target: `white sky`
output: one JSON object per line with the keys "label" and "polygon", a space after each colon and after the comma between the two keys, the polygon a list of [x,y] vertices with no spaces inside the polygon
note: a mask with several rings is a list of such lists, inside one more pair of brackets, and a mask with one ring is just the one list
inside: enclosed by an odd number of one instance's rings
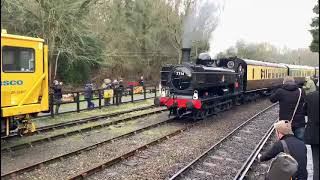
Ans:
{"label": "white sky", "polygon": [[216,30],[213,32],[210,44],[212,44],[210,52],[214,55],[225,50],[231,46],[235,45],[236,41],[242,39],[248,42],[268,42],[280,48],[287,47],[291,49],[304,48],[308,48],[308,47],[312,40],[312,36],[308,30],[310,29],[311,18],[316,16],[315,15],[312,10],[318,0],[225,0],[225,5],[220,22]]}

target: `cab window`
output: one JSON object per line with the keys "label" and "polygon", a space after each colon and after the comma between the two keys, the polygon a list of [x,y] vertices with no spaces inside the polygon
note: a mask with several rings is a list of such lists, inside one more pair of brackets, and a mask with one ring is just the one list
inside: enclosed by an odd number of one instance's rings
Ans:
{"label": "cab window", "polygon": [[35,52],[33,48],[14,47],[8,46],[4,46],[2,49],[2,71],[5,72],[34,72],[35,68]]}

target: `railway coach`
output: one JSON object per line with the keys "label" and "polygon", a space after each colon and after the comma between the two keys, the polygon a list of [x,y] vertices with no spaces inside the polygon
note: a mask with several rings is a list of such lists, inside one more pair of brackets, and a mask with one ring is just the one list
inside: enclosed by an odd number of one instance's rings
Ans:
{"label": "railway coach", "polygon": [[44,39],[10,34],[7,33],[6,30],[2,30],[1,33],[1,136],[5,135],[9,135],[11,130],[18,130],[19,133],[27,133],[35,131],[35,127],[31,119],[32,116],[36,116],[40,112],[49,110],[48,95],[49,90],[48,87],[48,47],[45,43]]}
{"label": "railway coach", "polygon": [[231,58],[219,59],[217,61],[217,66],[223,67],[236,70],[241,78],[242,91],[248,93],[248,92],[268,90],[278,86],[282,84],[284,77],[288,75],[288,67],[284,65],[280,64],[260,61],[247,59],[243,59],[235,57]]}
{"label": "railway coach", "polygon": [[316,75],[317,71],[318,70],[314,67],[301,65],[295,65],[285,64],[288,68],[288,75],[294,77],[295,80],[297,84],[302,85],[305,81],[305,77],[309,76],[315,79],[317,79]]}

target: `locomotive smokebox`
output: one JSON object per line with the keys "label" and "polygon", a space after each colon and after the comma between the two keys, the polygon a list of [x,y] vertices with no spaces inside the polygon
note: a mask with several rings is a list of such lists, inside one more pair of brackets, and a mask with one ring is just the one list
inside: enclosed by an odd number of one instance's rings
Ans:
{"label": "locomotive smokebox", "polygon": [[190,58],[191,48],[183,48],[181,49],[182,51],[182,62],[181,60],[182,64],[184,62],[190,62]]}

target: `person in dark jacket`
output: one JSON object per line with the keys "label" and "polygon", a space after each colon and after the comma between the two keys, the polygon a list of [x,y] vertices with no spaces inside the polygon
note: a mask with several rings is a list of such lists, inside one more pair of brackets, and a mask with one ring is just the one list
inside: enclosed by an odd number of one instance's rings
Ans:
{"label": "person in dark jacket", "polygon": [[94,103],[92,102],[93,96],[93,85],[91,84],[86,84],[85,86],[85,90],[84,95],[85,99],[87,102],[87,108],[89,109],[93,109],[94,107]]}
{"label": "person in dark jacket", "polygon": [[145,77],[141,76],[139,81],[138,81],[140,86],[144,86],[144,78]]}
{"label": "person in dark jacket", "polygon": [[117,103],[118,101],[117,105],[118,104],[122,102],[122,98],[124,90],[125,90],[124,83],[122,78],[121,77],[119,81],[118,92],[118,98]]}
{"label": "person in dark jacket", "polygon": [[57,80],[54,80],[52,88],[53,90],[54,96],[55,112],[57,114],[58,114],[61,102],[62,102],[62,82],[59,83]]}
{"label": "person in dark jacket", "polygon": [[[279,112],[279,119],[282,120],[291,120],[296,105],[299,97],[300,92],[298,87],[295,83],[293,77],[288,76],[284,78],[284,79],[282,88],[277,89],[270,97],[270,101],[273,103],[279,102],[280,109]],[[300,101],[294,117],[292,121],[292,129],[295,136],[301,140],[303,140],[305,128],[305,116],[303,111],[303,107],[305,96],[305,92],[301,89],[302,92]]]}
{"label": "person in dark jacket", "polygon": [[284,140],[286,143],[289,150],[290,154],[298,163],[298,169],[296,173],[293,178],[293,180],[307,180],[308,173],[306,168],[307,164],[307,150],[305,145],[303,141],[300,140],[294,136],[290,126],[289,125],[287,120],[287,122],[283,121],[278,122],[273,125],[275,129],[279,140],[274,143],[271,148],[266,153],[260,154],[258,156],[258,161],[263,162],[263,161],[267,161],[271,159],[276,157],[280,152],[284,152],[284,149],[282,144],[280,140]]}
{"label": "person in dark jacket", "polygon": [[305,131],[304,138],[305,144],[311,145],[313,164],[313,178],[314,180],[318,180],[319,178],[319,126],[319,91],[315,91],[310,93],[306,96],[306,101],[304,105],[305,114],[308,116],[308,119]]}
{"label": "person in dark jacket", "polygon": [[114,104],[118,104],[119,89],[119,84],[118,80],[115,79],[112,83],[112,88],[114,91],[113,102]]}

